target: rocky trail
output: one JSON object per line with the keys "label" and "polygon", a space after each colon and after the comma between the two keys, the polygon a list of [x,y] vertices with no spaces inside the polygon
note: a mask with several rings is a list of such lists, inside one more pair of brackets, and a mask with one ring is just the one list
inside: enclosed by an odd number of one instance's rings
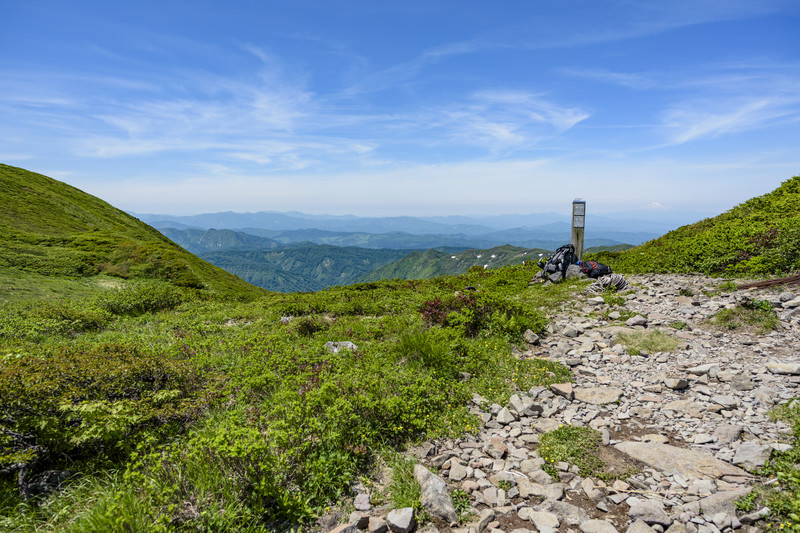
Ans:
{"label": "rocky trail", "polygon": [[[770,408],[797,397],[800,384],[800,289],[795,286],[757,288],[726,293],[718,291],[719,280],[697,276],[647,275],[626,277],[632,288],[622,305],[609,306],[601,296],[583,295],[553,316],[547,337],[528,336],[528,349],[518,357],[544,357],[562,362],[572,369],[574,382],[517,392],[504,407],[474,396],[472,409],[484,422],[479,434],[457,440],[425,443],[411,451],[420,463],[414,472],[422,487],[423,505],[434,521],[416,530],[507,533],[571,531],[588,533],[623,532],[717,533],[731,531],[759,531],[760,509],[746,514],[735,509],[735,502],[760,481],[752,472],[764,464],[773,450],[787,450],[792,428],[767,416]],[[545,450],[539,448],[541,435],[562,425],[589,426],[603,435],[599,452],[608,472],[637,472],[620,480],[605,482],[593,476],[581,476],[575,465],[556,463],[558,481],[543,470]],[[355,498],[355,512],[348,517],[327,516],[320,521],[320,529],[353,532],[411,531],[416,527],[412,509],[371,508],[368,488],[359,486]],[[764,334],[738,330],[723,331],[708,324],[706,319],[749,298],[770,301],[780,320],[780,330]],[[622,335],[659,329],[680,341],[673,351],[632,354],[617,339]],[[470,517],[458,522],[450,494],[469,495]]]}

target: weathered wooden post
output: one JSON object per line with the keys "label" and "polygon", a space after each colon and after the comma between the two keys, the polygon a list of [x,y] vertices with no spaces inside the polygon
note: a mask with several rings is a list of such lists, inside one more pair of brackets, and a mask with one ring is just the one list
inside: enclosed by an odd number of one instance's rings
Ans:
{"label": "weathered wooden post", "polygon": [[574,246],[576,255],[578,260],[582,260],[584,244],[585,214],[585,208],[586,202],[580,198],[576,198],[572,204],[572,216],[571,239],[571,244]]}

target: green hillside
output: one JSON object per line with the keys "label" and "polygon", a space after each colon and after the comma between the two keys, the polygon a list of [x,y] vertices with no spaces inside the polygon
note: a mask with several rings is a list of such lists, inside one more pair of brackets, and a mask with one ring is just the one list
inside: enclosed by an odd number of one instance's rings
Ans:
{"label": "green hillside", "polygon": [[44,298],[75,293],[88,293],[108,285],[108,277],[115,279],[158,279],[176,286],[200,289],[232,295],[252,294],[258,290],[232,275],[190,254],[147,225],[101,200],[68,185],[45,176],[7,165],[0,165],[0,233],[4,237],[0,241],[0,301],[24,298]]}
{"label": "green hillside", "polygon": [[795,176],[770,193],[749,200],[720,215],[678,228],[661,237],[625,251],[596,253],[588,257],[612,266],[614,270],[623,272],[690,273],[694,272],[717,275],[778,275],[800,270],[800,176]]}
{"label": "green hillside", "polygon": [[308,244],[303,246],[294,245],[275,250],[231,250],[220,252],[199,254],[205,259],[253,284],[266,289],[281,292],[313,291],[336,285],[348,285],[359,281],[364,274],[372,271],[407,254],[408,250],[374,249]]}
{"label": "green hillside", "polygon": [[537,249],[525,249],[509,245],[505,245],[485,250],[468,250],[457,253],[449,253],[433,249],[422,251],[412,252],[401,259],[376,269],[363,277],[361,281],[373,281],[383,279],[427,279],[444,275],[455,275],[460,274],[475,266],[487,268],[496,268],[509,265],[520,264],[524,261],[537,261],[541,254],[548,254],[547,250]]}

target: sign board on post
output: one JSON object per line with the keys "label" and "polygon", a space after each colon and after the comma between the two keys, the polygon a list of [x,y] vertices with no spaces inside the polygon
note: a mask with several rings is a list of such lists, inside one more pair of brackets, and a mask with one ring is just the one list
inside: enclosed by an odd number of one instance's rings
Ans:
{"label": "sign board on post", "polygon": [[571,244],[574,246],[576,255],[578,260],[582,260],[584,242],[585,214],[586,202],[579,198],[578,198],[573,201],[572,210]]}

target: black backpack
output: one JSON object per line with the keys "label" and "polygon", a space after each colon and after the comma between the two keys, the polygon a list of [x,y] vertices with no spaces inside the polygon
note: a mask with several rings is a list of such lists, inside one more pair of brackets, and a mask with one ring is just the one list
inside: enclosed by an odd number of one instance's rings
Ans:
{"label": "black backpack", "polygon": [[607,265],[593,261],[583,261],[581,267],[582,270],[588,277],[596,279],[602,276],[608,275],[612,273],[612,269]]}
{"label": "black backpack", "polygon": [[549,259],[542,265],[540,264],[543,270],[543,277],[547,277],[552,274],[557,272],[561,273],[562,279],[566,277],[566,271],[569,265],[577,263],[577,258],[575,254],[575,250],[572,244],[560,246]]}

